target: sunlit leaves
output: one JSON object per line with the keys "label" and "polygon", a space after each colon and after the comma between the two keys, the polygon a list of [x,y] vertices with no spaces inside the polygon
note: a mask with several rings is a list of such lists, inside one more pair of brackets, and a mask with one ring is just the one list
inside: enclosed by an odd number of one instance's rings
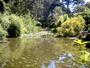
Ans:
{"label": "sunlit leaves", "polygon": [[81,55],[79,59],[80,62],[83,63],[88,63],[90,60],[90,53],[86,51],[81,51]]}
{"label": "sunlit leaves", "polygon": [[89,42],[85,42],[79,39],[77,39],[73,41],[75,42],[75,43],[80,45],[84,45]]}
{"label": "sunlit leaves", "polygon": [[84,19],[80,16],[76,17],[74,17],[67,20],[63,23],[60,25],[62,26],[57,28],[58,33],[63,35],[64,36],[74,36],[80,33],[81,30],[82,32],[85,26],[85,22]]}

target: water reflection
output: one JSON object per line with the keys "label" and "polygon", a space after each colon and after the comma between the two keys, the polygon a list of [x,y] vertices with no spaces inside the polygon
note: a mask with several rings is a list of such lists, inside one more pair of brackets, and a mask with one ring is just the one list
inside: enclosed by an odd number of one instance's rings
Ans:
{"label": "water reflection", "polygon": [[[68,53],[64,53],[64,54],[60,56],[57,60],[52,60],[48,65],[47,67],[44,63],[42,66],[42,68],[59,68],[57,67],[63,68],[61,67],[68,68],[72,68],[74,66],[72,65],[76,63],[72,61],[75,59],[74,58],[72,54]],[[61,64],[60,66],[58,65]],[[67,62],[68,62],[68,63],[67,64]],[[64,64],[65,64],[65,65],[64,66]]]}
{"label": "water reflection", "polygon": [[[73,54],[77,55],[78,53],[78,49],[73,47],[73,45],[72,47],[73,43],[72,40],[66,39],[60,39],[49,37],[45,37],[41,38],[35,38],[19,39],[10,39],[8,40],[9,42],[10,43],[0,44],[0,68],[57,68],[57,66],[62,66],[61,68],[65,67],[65,65],[63,64],[59,64],[59,61],[63,60],[61,59],[63,58],[60,58],[62,54],[69,53],[71,53],[66,56],[69,56],[69,60],[70,59],[72,58],[72,54]],[[63,59],[64,61],[64,58]]]}
{"label": "water reflection", "polygon": [[70,53],[65,53],[61,55],[60,56],[57,60],[52,60],[50,63],[46,64],[42,64],[42,67],[40,68],[90,68],[85,64],[80,64],[76,62],[75,63],[75,59],[74,56]]}
{"label": "water reflection", "polygon": [[55,61],[52,61],[48,66],[48,68],[56,68],[56,66]]}

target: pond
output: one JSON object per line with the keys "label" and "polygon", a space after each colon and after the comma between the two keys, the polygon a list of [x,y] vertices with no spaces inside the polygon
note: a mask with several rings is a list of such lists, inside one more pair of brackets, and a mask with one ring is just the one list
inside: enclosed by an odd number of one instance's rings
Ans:
{"label": "pond", "polygon": [[81,65],[76,64],[74,60],[76,58],[79,56],[79,49],[73,46],[74,43],[73,40],[72,40],[65,38],[55,38],[47,36],[41,36],[43,37],[35,38],[26,38],[22,39],[18,38],[10,38],[8,39],[8,43],[0,43],[0,68],[84,68],[79,66]]}

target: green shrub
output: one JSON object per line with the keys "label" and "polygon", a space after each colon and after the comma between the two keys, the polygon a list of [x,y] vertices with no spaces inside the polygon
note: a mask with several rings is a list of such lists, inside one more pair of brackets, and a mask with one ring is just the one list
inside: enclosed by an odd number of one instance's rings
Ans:
{"label": "green shrub", "polygon": [[59,16],[59,17],[56,23],[57,24],[55,25],[60,27],[62,23],[66,21],[69,17],[66,13],[65,15],[63,15]]}
{"label": "green shrub", "polygon": [[81,30],[82,32],[85,26],[85,22],[84,19],[80,16],[76,17],[74,17],[67,20],[63,23],[60,25],[62,26],[57,28],[57,33],[58,31],[59,35],[66,36],[74,36],[80,33]]}
{"label": "green shrub", "polygon": [[0,24],[0,40],[5,38],[8,34],[7,33],[1,26]]}
{"label": "green shrub", "polygon": [[20,32],[20,25],[13,23],[11,23],[8,29],[7,30],[7,31],[9,35],[9,37],[16,37],[20,36],[21,32],[20,34],[21,30]]}
{"label": "green shrub", "polygon": [[22,17],[24,22],[25,27],[26,25],[27,33],[38,32],[42,30],[42,28],[37,26],[38,23],[41,23],[32,18],[30,14],[27,14],[29,15],[24,15],[26,16]]}
{"label": "green shrub", "polygon": [[78,15],[76,16],[81,15],[83,17],[86,22],[85,21],[86,26],[85,30],[89,32],[90,32],[90,9],[88,7],[84,10],[86,11],[80,12],[74,15]]}
{"label": "green shrub", "polygon": [[90,63],[90,53],[86,51],[81,51],[81,54],[79,58],[79,62],[83,64],[87,64]]}
{"label": "green shrub", "polygon": [[9,16],[5,14],[1,14],[0,17],[0,23],[4,30],[7,30],[11,22],[10,23]]}
{"label": "green shrub", "polygon": [[26,26],[23,24],[25,23],[23,19],[23,18],[20,17],[15,15],[16,14],[13,14],[9,16],[9,19],[11,23],[10,25],[13,25],[18,27],[16,28],[20,30],[20,33],[24,33],[27,32]]}
{"label": "green shrub", "polygon": [[86,24],[90,24],[90,9],[88,8],[84,9],[87,11],[81,12],[80,12],[74,15],[78,15],[76,16],[81,15],[83,17],[86,22]]}
{"label": "green shrub", "polygon": [[37,26],[36,26],[38,22],[39,21],[35,21],[30,15],[20,16],[18,16],[14,14],[8,15],[10,14],[1,14],[0,17],[0,23],[4,30],[8,32],[9,37],[17,37],[21,35],[21,34],[25,34],[28,33],[41,31],[41,28]]}
{"label": "green shrub", "polygon": [[24,22],[22,18],[18,16],[17,16],[14,14],[9,15],[5,15],[3,14],[1,18],[0,16],[0,23],[4,30],[6,30],[8,32],[9,36],[14,37],[16,37],[21,36],[19,35],[26,32],[26,28],[24,26]]}

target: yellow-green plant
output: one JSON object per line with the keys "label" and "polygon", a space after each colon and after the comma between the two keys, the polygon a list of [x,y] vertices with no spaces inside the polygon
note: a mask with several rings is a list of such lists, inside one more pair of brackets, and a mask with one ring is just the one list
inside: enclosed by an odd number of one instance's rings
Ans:
{"label": "yellow-green plant", "polygon": [[24,25],[25,21],[24,22],[23,18],[20,17],[15,15],[16,14],[11,14],[9,17],[9,19],[11,23],[12,24],[18,26],[20,28],[20,32],[23,33],[27,32],[27,29],[25,27],[27,26]]}
{"label": "yellow-green plant", "polygon": [[20,36],[20,34],[22,34],[26,32],[27,30],[25,27],[24,22],[22,18],[14,14],[9,15],[5,14],[2,14],[0,18],[0,23],[3,29],[8,32],[9,37],[10,36],[13,35],[11,36],[16,37]]}
{"label": "yellow-green plant", "polygon": [[73,44],[79,48],[79,50],[86,50],[86,47],[85,47],[88,42],[89,44],[89,42],[78,39],[74,40],[74,42],[76,44]]}
{"label": "yellow-green plant", "polygon": [[86,51],[81,51],[81,54],[79,58],[79,62],[81,63],[88,64],[86,63],[90,62],[90,53]]}
{"label": "yellow-green plant", "polygon": [[60,27],[62,23],[66,21],[68,18],[69,20],[69,16],[67,14],[63,15],[59,16],[59,17],[56,23],[57,24],[55,25]]}
{"label": "yellow-green plant", "polygon": [[65,22],[60,25],[62,26],[57,28],[57,32],[61,35],[66,36],[74,36],[80,33],[80,31],[83,31],[85,27],[85,19],[84,21],[83,17],[79,16],[78,17],[74,17],[66,20]]}
{"label": "yellow-green plant", "polygon": [[42,28],[37,26],[38,23],[41,23],[37,21],[33,18],[32,18],[30,14],[27,15],[23,16],[25,17],[21,16],[23,19],[25,27],[26,25],[27,33],[33,33],[31,32],[35,33],[33,32],[38,32],[42,30]]}
{"label": "yellow-green plant", "polygon": [[84,45],[89,42],[85,42],[79,39],[77,39],[73,41],[78,45]]}
{"label": "yellow-green plant", "polygon": [[10,23],[9,16],[7,15],[3,15],[5,14],[1,15],[0,19],[0,23],[4,30],[7,30],[11,22]]}
{"label": "yellow-green plant", "polygon": [[21,35],[21,34],[25,34],[28,33],[41,31],[41,28],[35,25],[39,22],[35,20],[30,16],[28,15],[22,16],[18,16],[14,14],[1,14],[0,17],[0,23],[3,29],[8,32],[8,35],[13,37],[17,37]]}

